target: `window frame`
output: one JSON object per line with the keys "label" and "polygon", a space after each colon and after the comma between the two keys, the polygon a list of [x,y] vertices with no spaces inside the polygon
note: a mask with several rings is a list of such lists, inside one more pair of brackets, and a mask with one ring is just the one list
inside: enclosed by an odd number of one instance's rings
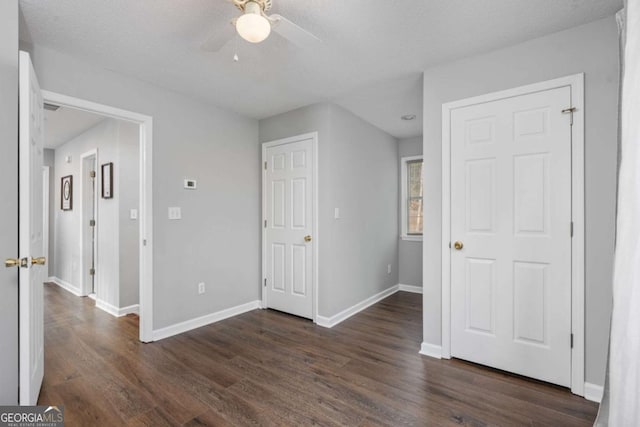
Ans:
{"label": "window frame", "polygon": [[[408,231],[408,164],[417,161],[422,161],[422,173],[423,187],[424,185],[424,164],[423,155],[419,155],[417,156],[409,156],[401,157],[400,162],[400,166],[401,172],[400,176],[401,184],[401,197],[400,201],[401,219],[401,231],[400,236],[402,240],[411,241],[423,241],[424,229],[422,234],[409,234]],[[424,196],[423,198],[423,219],[424,217]]]}

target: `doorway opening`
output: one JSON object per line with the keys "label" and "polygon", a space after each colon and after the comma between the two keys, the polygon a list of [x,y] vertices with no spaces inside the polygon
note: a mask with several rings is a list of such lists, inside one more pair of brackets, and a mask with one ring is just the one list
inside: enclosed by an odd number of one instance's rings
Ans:
{"label": "doorway opening", "polygon": [[[139,315],[139,339],[144,342],[152,342],[152,260],[151,173],[152,121],[151,117],[42,90],[46,111],[45,166],[49,166],[49,200],[46,204],[49,210],[49,280],[79,296],[87,296],[95,299],[95,306],[115,316],[134,314]],[[70,200],[64,199],[63,187],[66,183],[70,188]],[[52,164],[46,165],[47,158],[52,158]]]}

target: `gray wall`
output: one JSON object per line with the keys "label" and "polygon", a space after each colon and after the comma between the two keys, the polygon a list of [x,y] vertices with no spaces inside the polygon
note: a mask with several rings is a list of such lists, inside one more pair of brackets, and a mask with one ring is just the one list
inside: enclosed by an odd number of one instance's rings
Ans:
{"label": "gray wall", "polygon": [[611,303],[611,288],[613,263],[616,179],[617,133],[618,43],[615,19],[611,17],[504,49],[428,69],[424,73],[424,119],[425,199],[430,201],[425,208],[425,227],[433,231],[423,241],[424,290],[424,341],[436,345],[441,343],[441,109],[443,103],[582,72],[585,72],[586,126],[585,154],[586,186],[586,382],[602,385],[604,381]]}
{"label": "gray wall", "polygon": [[[399,283],[401,284],[422,287],[422,277],[423,273],[422,258],[422,241],[413,241],[399,239],[399,246],[398,262],[399,270]],[[398,140],[398,158],[413,156],[422,155],[423,151],[423,138],[421,136],[405,139]],[[401,235],[401,219],[399,219],[398,235]],[[401,184],[399,181],[398,194],[401,195]],[[430,203],[430,201],[425,199],[423,203]],[[398,179],[402,179],[400,171]],[[424,230],[426,234],[430,230]],[[399,215],[401,215],[399,206]]]}
{"label": "gray wall", "polygon": [[[299,109],[260,121],[260,141],[264,142],[314,131],[319,131],[319,198],[320,262],[319,315],[329,317],[397,283],[398,278],[397,255],[397,194],[398,176],[397,143],[394,138],[338,106],[330,104],[318,104]],[[340,210],[340,219],[334,219],[334,210],[337,206]],[[387,273],[387,264],[393,265],[391,274]]]}
{"label": "gray wall", "polygon": [[[113,162],[113,198],[102,199],[100,185],[97,189],[97,246],[96,299],[119,309],[139,302],[138,270],[139,250],[138,245],[138,221],[129,219],[129,210],[139,206],[139,152],[139,125],[114,119],[106,119],[55,149],[56,168],[53,180],[59,185],[62,176],[73,175],[73,209],[65,212],[60,209],[60,191],[52,192],[55,206],[54,224],[55,236],[53,243],[55,260],[53,276],[62,280],[81,292],[83,277],[87,277],[87,271],[83,269],[83,261],[81,227],[82,222],[81,209],[83,199],[81,181],[88,179],[82,176],[83,167],[81,155],[97,148],[97,174],[101,173],[100,165]],[[89,188],[85,197],[92,197]],[[66,158],[72,159],[67,164]]]}
{"label": "gray wall", "polygon": [[123,308],[139,303],[139,220],[131,219],[130,214],[131,209],[135,209],[139,212],[139,186],[140,182],[139,175],[140,170],[139,163],[140,156],[139,152],[140,148],[139,137],[140,127],[136,124],[120,121],[118,128],[118,186],[116,190],[119,197],[119,264],[120,268],[119,283],[119,300],[118,307]]}
{"label": "gray wall", "polygon": [[[35,69],[43,89],[149,115],[154,118],[153,143],[154,284],[154,330],[259,299],[260,285],[260,168],[257,121],[238,115],[160,87],[89,64],[71,56],[37,46],[29,47],[33,53]],[[183,220],[168,221],[167,212],[169,206],[181,206]],[[198,179],[198,191],[183,190],[184,177]],[[203,280],[207,285],[206,293],[199,296],[196,285]]]}
{"label": "gray wall", "polygon": [[[0,159],[0,180],[3,184],[0,189],[0,262],[6,258],[18,256],[18,233],[16,227],[18,223],[18,172],[17,167],[18,151],[18,0],[2,0],[0,4],[0,95],[0,145],[2,152]],[[0,344],[3,348],[0,352],[0,405],[15,405],[18,400],[18,281],[17,268],[9,269],[0,264]]]}
{"label": "gray wall", "polygon": [[56,187],[55,172],[55,150],[51,149],[44,149],[43,158],[43,165],[49,167],[49,241],[48,239],[49,245],[47,256],[47,269],[49,277],[53,276],[55,263],[55,252],[54,248],[55,234],[55,214],[56,210],[55,201],[55,194],[57,186]]}

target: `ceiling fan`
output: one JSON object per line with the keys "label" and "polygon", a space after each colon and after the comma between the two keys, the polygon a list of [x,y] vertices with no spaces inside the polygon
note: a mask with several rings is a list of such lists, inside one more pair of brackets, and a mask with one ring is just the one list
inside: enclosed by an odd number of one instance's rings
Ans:
{"label": "ceiling fan", "polygon": [[[299,47],[306,48],[320,42],[319,38],[282,16],[277,14],[267,15],[272,6],[272,0],[229,0],[243,13],[230,22],[240,37],[252,43],[259,43],[265,40],[270,34],[272,30]],[[217,29],[202,43],[201,48],[206,51],[219,51],[234,35],[230,28]]]}

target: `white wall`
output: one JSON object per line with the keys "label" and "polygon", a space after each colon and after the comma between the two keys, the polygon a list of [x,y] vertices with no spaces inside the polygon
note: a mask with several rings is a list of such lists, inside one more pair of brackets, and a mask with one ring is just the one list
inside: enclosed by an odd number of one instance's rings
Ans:
{"label": "white wall", "polygon": [[[153,326],[155,330],[259,299],[260,285],[260,168],[257,121],[157,86],[98,67],[68,55],[38,46],[26,47],[32,51],[36,71],[43,89],[153,116],[153,185],[154,249],[153,261],[154,315]],[[169,206],[182,207],[182,221],[168,221],[167,212]],[[198,191],[183,190],[184,177],[198,179]],[[199,296],[196,285],[202,281],[207,283],[207,292]]]}
{"label": "white wall", "polygon": [[[401,284],[422,287],[422,277],[423,273],[422,258],[422,241],[413,241],[399,239],[399,246],[398,262],[399,270],[399,283]],[[398,154],[399,162],[402,157],[423,155],[423,139],[420,135],[419,137],[400,139],[398,142]],[[398,235],[401,235],[401,212],[399,207],[399,222]],[[399,182],[398,194],[401,194],[401,183]],[[401,174],[399,170],[399,180],[402,179]],[[424,233],[430,233],[425,228]],[[425,199],[424,203],[431,203]]]}
{"label": "white wall", "polygon": [[[397,140],[340,107],[330,104],[317,104],[272,117],[260,121],[260,141],[265,142],[315,131],[319,132],[319,200],[320,264],[319,312],[321,316],[329,317],[397,283],[398,277],[397,257],[398,181]],[[334,210],[337,206],[340,210],[340,219],[334,219]],[[392,264],[392,273],[387,275],[387,264]]]}
{"label": "white wall", "polygon": [[[96,171],[101,176],[101,165],[113,162],[113,199],[102,199],[100,181],[96,184],[97,206],[97,246],[96,297],[98,301],[120,308],[138,303],[138,221],[129,220],[129,209],[138,207],[139,155],[138,125],[113,119],[105,119],[87,131],[55,149],[55,171],[53,180],[56,184],[52,195],[54,200],[53,243],[55,261],[53,275],[81,291],[82,279],[87,276],[82,264],[82,245],[81,230],[88,227],[83,223],[82,208],[82,194],[83,168],[81,156],[96,148],[98,153]],[[63,212],[60,207],[60,185],[61,177],[73,175],[73,210]],[[90,190],[85,193],[90,198]]]}
{"label": "white wall", "polygon": [[[0,189],[0,252],[3,257],[18,257],[18,234],[16,228],[18,221],[18,172],[17,168],[18,158],[18,39],[18,0],[2,0],[0,4],[0,95],[0,147],[2,151],[0,158],[0,179],[3,184]],[[0,405],[16,405],[18,400],[18,272],[16,267],[10,269],[0,266],[0,342],[2,346],[0,353]]]}
{"label": "white wall", "polygon": [[424,73],[424,144],[425,168],[425,227],[433,232],[426,235],[423,243],[424,291],[424,342],[436,345],[441,343],[441,171],[441,107],[443,103],[582,72],[585,72],[586,126],[585,154],[586,184],[586,382],[602,385],[604,381],[611,303],[611,285],[613,258],[616,180],[618,60],[618,39],[614,17],[602,20],[496,51],[428,69]]}

